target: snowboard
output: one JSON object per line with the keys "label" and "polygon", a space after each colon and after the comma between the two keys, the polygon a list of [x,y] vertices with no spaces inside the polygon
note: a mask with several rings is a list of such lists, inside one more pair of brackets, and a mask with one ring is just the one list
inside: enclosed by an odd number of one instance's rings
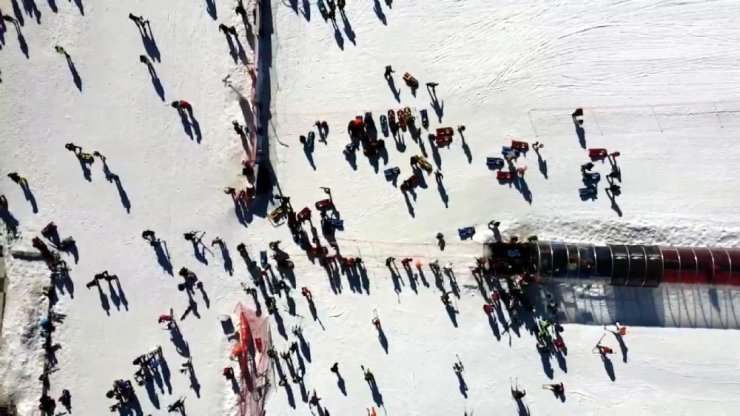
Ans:
{"label": "snowboard", "polygon": [[421,109],[420,112],[422,122],[422,126],[424,129],[428,129],[429,125],[428,112],[426,109]]}
{"label": "snowboard", "polygon": [[380,119],[381,129],[384,136],[384,137],[388,137],[389,133],[388,126],[388,121],[386,116],[381,114]]}

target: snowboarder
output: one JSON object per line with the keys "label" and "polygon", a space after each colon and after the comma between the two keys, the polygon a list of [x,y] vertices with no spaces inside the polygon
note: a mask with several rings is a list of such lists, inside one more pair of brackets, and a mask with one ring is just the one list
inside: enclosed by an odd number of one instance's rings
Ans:
{"label": "snowboarder", "polygon": [[393,70],[391,65],[387,65],[385,68],[384,78],[388,79],[392,77],[392,73],[396,72]]}

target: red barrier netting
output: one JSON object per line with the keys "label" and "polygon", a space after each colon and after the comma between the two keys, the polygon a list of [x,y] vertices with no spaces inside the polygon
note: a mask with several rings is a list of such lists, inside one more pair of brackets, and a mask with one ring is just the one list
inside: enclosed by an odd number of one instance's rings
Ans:
{"label": "red barrier netting", "polygon": [[239,319],[239,339],[231,351],[232,358],[238,361],[240,370],[239,379],[241,401],[240,405],[241,416],[263,416],[265,400],[271,384],[270,380],[275,378],[269,369],[269,358],[266,352],[272,345],[269,321],[266,317],[260,317],[252,310],[244,307],[240,302],[234,310]]}

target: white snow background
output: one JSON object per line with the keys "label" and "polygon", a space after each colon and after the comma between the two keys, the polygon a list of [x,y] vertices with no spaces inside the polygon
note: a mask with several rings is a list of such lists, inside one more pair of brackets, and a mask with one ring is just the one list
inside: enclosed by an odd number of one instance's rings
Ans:
{"label": "white snow background", "polygon": [[[30,240],[50,221],[77,240],[81,259],[69,261],[75,293],[63,292],[55,309],[68,317],[54,333],[60,370],[50,376],[52,398],[70,389],[73,415],[109,415],[105,393],[115,378],[133,379],[132,359],[160,343],[170,367],[172,390],[155,388],[158,411],[144,388],[136,388],[144,414],[166,414],[166,405],[185,395],[187,415],[235,415],[237,398],[221,375],[231,349],[217,316],[231,313],[237,303],[254,304],[239,286],[250,278],[234,247],[244,241],[253,257],[277,238],[295,262],[298,285],[311,287],[321,323],[312,320],[305,300],[292,290],[299,317],[285,313],[285,298],[277,299],[289,339],[271,330],[279,352],[293,340],[289,328],[300,323],[310,347],[305,383],[332,415],[363,415],[374,402],[359,365],[373,369],[386,415],[518,414],[508,388],[513,376],[528,390],[524,401],[533,415],[733,415],[739,407],[738,292],[727,288],[671,287],[639,290],[566,286],[562,307],[574,324],[565,325],[566,365],[552,361],[554,381],[565,383],[567,401],[561,402],[539,387],[549,381],[530,333],[496,339],[481,308],[484,302],[467,269],[490,235],[485,226],[492,218],[501,221],[503,233],[580,242],[737,246],[740,229],[738,178],[740,115],[740,24],[740,4],[732,1],[575,1],[397,0],[392,7],[368,0],[347,2],[346,21],[337,15],[337,30],[321,18],[313,1],[272,1],[272,45],[270,151],[280,188],[298,209],[325,197],[318,186],[329,186],[347,229],[337,234],[344,255],[362,255],[368,270],[369,290],[353,291],[344,275],[340,294],[333,292],[323,269],[307,260],[284,226],[275,228],[257,214],[243,227],[222,187],[243,185],[239,167],[244,151],[229,122],[245,120],[236,93],[221,82],[229,73],[236,89],[247,95],[252,83],[240,58],[233,59],[218,23],[234,25],[250,63],[253,59],[246,31],[231,1],[215,1],[215,20],[207,11],[207,1],[0,0],[1,13],[23,19],[17,28],[7,21],[0,42],[0,122],[0,188],[19,224],[20,239],[10,242],[10,250],[30,250]],[[370,110],[376,116],[403,106],[429,110],[431,127],[464,125],[468,156],[457,133],[450,147],[437,150],[449,205],[445,206],[432,176],[412,201],[413,217],[400,191],[384,179],[382,169],[397,165],[409,176],[408,158],[422,151],[407,133],[403,152],[387,137],[388,161],[376,170],[358,153],[356,171],[342,157],[348,119]],[[43,353],[36,320],[46,311],[41,289],[49,280],[44,265],[8,258],[8,292],[0,352],[0,390],[12,396],[22,415],[36,415]],[[198,398],[177,368],[184,361],[155,320],[172,306],[179,316],[189,302],[139,233],[148,227],[166,240],[175,270],[187,266],[203,280],[209,304],[196,292],[200,320],[192,314],[180,323],[201,386]],[[586,146],[619,150],[623,182],[618,215],[601,188],[597,201],[580,201],[580,164],[587,161],[568,115],[579,105],[585,109]],[[428,268],[424,268],[429,287],[402,274],[403,284],[398,295],[383,262],[389,256],[453,262],[461,289],[455,328],[445,311]],[[531,205],[515,188],[499,184],[484,162],[513,139],[542,142],[547,178],[533,151],[520,159],[532,197]],[[604,332],[600,324],[615,319],[628,325],[627,358],[615,354],[613,382],[592,347]],[[161,61],[153,62],[165,96],[161,100],[139,55],[148,53],[128,12],[149,18]],[[236,273],[226,274],[217,248],[200,263],[182,232],[206,230],[205,243],[219,235],[229,247]],[[121,178],[121,190],[105,179],[98,159],[86,181],[74,156],[63,148],[68,141],[105,154],[109,168]],[[291,383],[296,407],[289,406],[285,390],[275,386],[265,407],[269,415],[311,415],[296,385]],[[327,144],[316,142],[313,170],[297,139],[323,119],[331,126]],[[119,275],[121,288],[103,286],[109,313],[85,283],[103,269]],[[189,137],[169,101],[188,99],[201,130]],[[12,170],[26,177],[39,207],[35,214],[18,186],[4,176]],[[440,122],[433,110],[424,83],[438,81],[437,95],[444,106]],[[385,353],[370,322],[377,309],[390,345]],[[451,367],[458,354],[465,367],[466,399]],[[64,58],[53,51],[56,44],[66,47],[79,76],[79,89]],[[422,84],[414,98],[400,77],[408,70]],[[390,63],[400,96],[397,103],[382,74]],[[475,241],[459,242],[456,229],[476,225]],[[328,368],[336,361],[345,380],[346,396]],[[449,246],[439,253],[433,238],[438,231],[445,234]],[[594,169],[605,176],[609,164]],[[618,350],[611,334],[605,341]]]}

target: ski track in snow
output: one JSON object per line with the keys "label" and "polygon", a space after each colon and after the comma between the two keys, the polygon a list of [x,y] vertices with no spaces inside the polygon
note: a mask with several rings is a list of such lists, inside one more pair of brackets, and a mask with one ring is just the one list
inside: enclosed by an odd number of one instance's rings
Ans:
{"label": "ski track in snow", "polygon": [[[259,214],[240,225],[222,187],[240,186],[239,163],[245,153],[229,121],[244,121],[237,94],[220,81],[229,73],[235,89],[248,96],[250,79],[243,65],[233,58],[217,23],[235,25],[251,62],[245,27],[226,2],[217,4],[215,21],[206,11],[205,2],[148,2],[36,1],[40,23],[16,1],[0,0],[0,11],[23,19],[19,35],[8,21],[1,39],[0,158],[3,174],[15,170],[27,178],[39,209],[35,214],[17,185],[2,177],[0,188],[21,226],[11,249],[30,249],[30,240],[50,221],[55,221],[62,236],[73,235],[81,251],[78,264],[68,257],[75,292],[61,294],[56,309],[68,317],[54,333],[60,370],[50,375],[52,398],[70,388],[74,415],[107,414],[105,393],[115,378],[133,378],[132,359],[160,343],[171,372],[172,388],[136,389],[144,414],[164,414],[167,405],[185,394],[188,415],[235,415],[237,399],[221,375],[231,348],[216,318],[232,312],[237,302],[253,305],[240,286],[250,276],[234,247],[244,241],[252,257],[278,238],[296,264],[297,285],[311,287],[320,321],[314,323],[305,300],[291,290],[299,317],[282,312],[285,328],[302,324],[311,355],[305,357],[307,391],[315,389],[332,415],[363,414],[375,401],[361,375],[360,364],[374,371],[387,415],[432,415],[517,413],[509,392],[509,377],[516,377],[527,390],[526,405],[536,415],[731,414],[737,408],[738,332],[704,328],[739,328],[740,293],[726,288],[663,287],[647,290],[576,284],[551,288],[561,295],[569,352],[562,366],[552,358],[553,380],[565,382],[567,399],[563,404],[538,387],[549,382],[527,329],[509,339],[499,321],[493,331],[481,311],[482,296],[466,268],[493,236],[485,227],[492,218],[502,222],[501,233],[577,242],[736,246],[740,240],[738,177],[740,117],[738,3],[730,1],[512,2],[494,5],[484,0],[396,1],[391,9],[378,2],[387,24],[380,22],[372,2],[347,2],[347,23],[337,17],[337,32],[321,18],[314,2],[273,1],[271,154],[281,189],[298,209],[325,197],[318,186],[329,186],[347,229],[338,234],[342,253],[365,258],[369,287],[358,290],[344,274],[334,293],[323,270],[300,254],[285,226],[274,228]],[[458,134],[449,148],[437,149],[449,206],[445,206],[432,176],[411,202],[413,218],[400,191],[384,180],[383,168],[400,166],[400,181],[409,175],[408,158],[422,151],[407,132],[403,152],[387,137],[388,161],[375,168],[359,153],[356,171],[342,158],[347,120],[368,110],[380,115],[403,106],[429,110],[430,128],[463,124],[471,161]],[[40,290],[48,282],[43,265],[8,258],[8,291],[0,353],[0,392],[12,395],[22,415],[35,415],[43,360],[37,323],[46,306]],[[199,275],[211,304],[195,293],[200,319],[191,314],[180,324],[201,386],[199,399],[177,369],[184,360],[154,320],[172,306],[179,315],[189,303],[139,234],[149,227],[165,240],[175,272],[184,265]],[[585,107],[586,146],[621,151],[622,189],[618,217],[601,188],[597,201],[579,201],[580,164],[588,161],[568,116],[575,106]],[[483,162],[512,139],[544,142],[545,178],[533,151],[520,159],[533,200],[530,205],[516,188],[498,184]],[[383,262],[388,255],[453,262],[461,294],[454,299],[456,328],[442,305],[429,267],[412,281],[403,270],[395,284]],[[603,332],[600,325],[617,317],[629,326],[625,363],[612,336],[614,382],[591,349]],[[216,246],[200,263],[181,233],[194,229],[206,231],[206,243],[218,235],[227,243],[235,271],[229,276]],[[62,147],[67,141],[106,155],[108,168],[120,177],[120,186],[106,180],[99,159],[86,180],[76,159]],[[293,410],[275,379],[265,409],[272,415],[311,415],[297,385],[291,384],[297,407]],[[148,48],[161,86],[161,92],[137,57],[148,52],[128,12],[149,18],[157,49]],[[328,144],[316,143],[311,170],[296,137],[308,133],[316,119],[329,121]],[[121,287],[103,285],[103,295],[83,285],[102,269],[121,276]],[[182,98],[192,103],[198,126],[185,127],[168,102]],[[457,353],[464,363],[468,398],[463,398],[451,367]],[[443,106],[441,123],[433,110],[424,83],[438,81],[437,95]],[[377,309],[389,344],[386,354],[370,321]],[[399,105],[381,74],[385,65],[393,65]],[[409,71],[422,83],[414,98],[400,77]],[[459,242],[456,229],[467,225],[478,228],[473,241]],[[52,47],[58,43],[68,50],[79,80]],[[338,390],[336,376],[327,370],[336,360],[346,384],[346,396]],[[446,234],[447,248],[439,253],[433,238],[438,231]],[[426,131],[421,131],[425,151],[436,166]],[[273,328],[278,352],[290,344]],[[609,163],[596,163],[596,172],[609,173]]]}

